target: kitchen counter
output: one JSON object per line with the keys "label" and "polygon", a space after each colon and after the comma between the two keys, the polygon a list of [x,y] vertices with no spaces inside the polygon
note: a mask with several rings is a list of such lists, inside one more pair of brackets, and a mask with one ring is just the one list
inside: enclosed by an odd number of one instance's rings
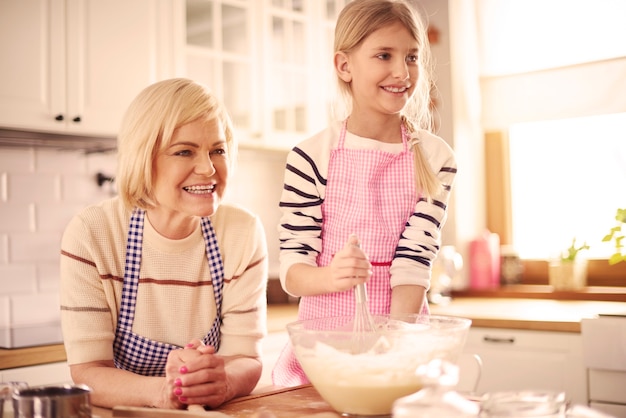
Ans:
{"label": "kitchen counter", "polygon": [[513,285],[507,285],[492,289],[474,289],[458,290],[452,291],[452,298],[484,297],[487,298],[508,298],[562,300],[610,301],[619,302],[626,302],[626,287],[610,286],[587,286],[581,289],[571,290],[555,290],[551,285],[529,284],[517,284]]}
{"label": "kitchen counter", "polygon": [[[462,317],[471,319],[474,327],[515,329],[541,331],[548,331],[580,333],[581,329],[580,323],[583,318],[588,318],[600,314],[626,314],[626,302],[575,300],[561,300],[512,298],[474,297],[459,297],[444,305],[430,304],[431,314]],[[284,304],[282,305],[271,305],[268,314],[273,319],[267,324],[273,323],[278,330],[287,323],[296,319],[297,313],[297,304]]]}
{"label": "kitchen counter", "polygon": [[[579,333],[581,329],[580,321],[584,318],[594,316],[601,313],[610,314],[626,313],[626,302],[571,300],[566,301],[542,299],[460,297],[454,299],[447,305],[430,305],[432,314],[457,316],[472,319],[472,326],[477,327],[514,329]],[[62,344],[14,349],[0,349],[0,370],[19,367],[65,361],[65,351]],[[285,331],[285,324],[297,319],[297,304],[269,304],[268,309],[268,332],[272,333]]]}
{"label": "kitchen counter", "polygon": [[468,318],[472,320],[472,327],[496,328],[581,333],[581,319],[601,314],[615,314],[626,313],[626,302],[570,300],[564,301],[560,300],[505,298],[456,298],[446,305],[430,305],[431,314],[448,315]]}
{"label": "kitchen counter", "polygon": [[0,348],[0,370],[21,367],[60,362],[66,361],[66,356],[65,349],[63,344],[56,344],[52,345],[48,345],[29,347],[8,349]]}
{"label": "kitchen counter", "polygon": [[[60,362],[66,361],[66,356],[65,349],[63,344],[54,344],[39,346],[8,349],[0,348],[0,370]],[[268,333],[283,332],[287,323],[295,320],[297,315],[297,305],[293,304],[269,304],[268,311],[267,327]]]}

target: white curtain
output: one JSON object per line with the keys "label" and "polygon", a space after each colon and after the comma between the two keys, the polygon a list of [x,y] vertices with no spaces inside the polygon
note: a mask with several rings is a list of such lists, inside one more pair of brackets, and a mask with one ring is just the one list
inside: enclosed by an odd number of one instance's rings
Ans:
{"label": "white curtain", "polygon": [[578,117],[626,112],[626,57],[554,69],[504,76],[481,78],[482,108],[482,123],[486,131],[504,129],[513,123]]}
{"label": "white curtain", "polygon": [[482,106],[481,122],[486,130],[506,128],[512,123],[567,118],[626,112],[626,23],[626,2],[622,0],[475,0],[477,34],[480,63]]}

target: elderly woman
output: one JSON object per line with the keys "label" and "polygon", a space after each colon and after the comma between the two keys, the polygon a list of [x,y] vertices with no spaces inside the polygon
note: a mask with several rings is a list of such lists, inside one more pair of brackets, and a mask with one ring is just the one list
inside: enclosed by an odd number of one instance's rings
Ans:
{"label": "elderly woman", "polygon": [[250,394],[261,376],[261,340],[265,333],[267,258],[265,235],[260,220],[245,209],[222,203],[236,158],[236,144],[229,115],[213,94],[204,87],[188,79],[172,79],[155,83],[143,90],[131,104],[124,118],[118,140],[117,196],[85,209],[71,220],[63,236],[61,252],[61,306],[64,341],[73,381],[91,386],[93,405],[108,407],[120,405],[182,409],[193,403],[215,408],[234,397]]}

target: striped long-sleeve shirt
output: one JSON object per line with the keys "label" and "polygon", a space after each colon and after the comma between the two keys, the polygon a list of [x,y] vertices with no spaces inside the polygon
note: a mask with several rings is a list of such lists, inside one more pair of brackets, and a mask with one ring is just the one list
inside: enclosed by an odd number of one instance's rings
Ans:
{"label": "striped long-sleeve shirt", "polygon": [[[338,145],[338,125],[334,125],[302,142],[292,149],[288,155],[280,204],[282,214],[279,226],[280,250],[280,279],[284,290],[287,271],[293,265],[299,263],[316,266],[316,258],[322,249],[321,233],[323,220],[321,207],[324,201],[330,153]],[[411,135],[419,138],[419,145],[431,167],[444,186],[444,191],[431,202],[421,199],[416,203],[413,213],[407,221],[405,229],[399,239],[394,258],[390,267],[391,287],[408,284],[429,288],[432,263],[440,247],[441,231],[447,216],[447,207],[451,189],[457,170],[454,152],[444,140],[426,131],[417,131]],[[398,153],[402,151],[402,144],[389,144],[347,133],[344,147],[349,148],[366,148]],[[406,181],[414,183],[413,173],[407,173]]]}

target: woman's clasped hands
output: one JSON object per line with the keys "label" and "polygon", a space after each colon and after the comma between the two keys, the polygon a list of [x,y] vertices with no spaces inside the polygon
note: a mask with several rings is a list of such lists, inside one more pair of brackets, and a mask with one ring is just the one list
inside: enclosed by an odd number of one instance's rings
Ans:
{"label": "woman's clasped hands", "polygon": [[207,346],[200,340],[194,339],[186,345],[183,349],[173,350],[169,353],[166,368],[166,393],[169,393],[169,403],[172,408],[183,409],[187,405],[205,405],[209,407],[219,406],[227,400],[228,387],[225,368],[225,362],[222,356],[215,354],[215,347]]}

